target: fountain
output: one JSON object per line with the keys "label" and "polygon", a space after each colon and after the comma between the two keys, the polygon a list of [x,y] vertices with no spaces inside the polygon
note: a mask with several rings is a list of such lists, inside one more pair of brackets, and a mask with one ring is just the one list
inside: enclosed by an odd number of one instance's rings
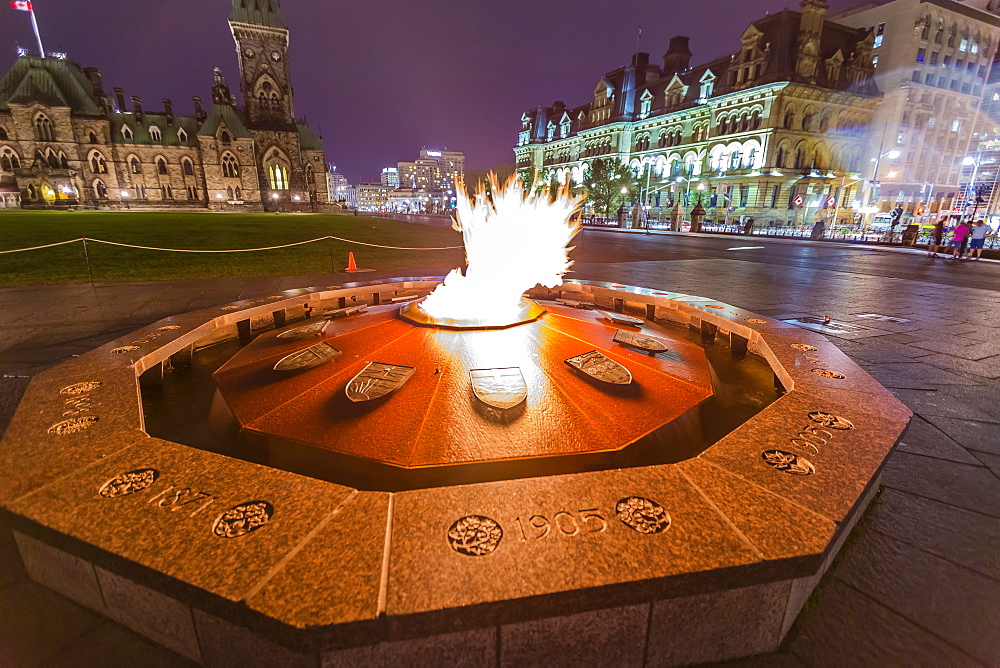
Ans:
{"label": "fountain", "polygon": [[566,193],[525,194],[517,181],[460,201],[456,226],[465,235],[468,265],[445,278],[415,277],[298,290],[168,318],[33,378],[0,449],[0,504],[9,513],[31,578],[205,665],[302,662],[357,663],[561,660],[663,665],[721,660],[775,649],[879,485],[880,468],[910,419],[910,412],[821,335],[705,297],[564,277],[576,201]]}

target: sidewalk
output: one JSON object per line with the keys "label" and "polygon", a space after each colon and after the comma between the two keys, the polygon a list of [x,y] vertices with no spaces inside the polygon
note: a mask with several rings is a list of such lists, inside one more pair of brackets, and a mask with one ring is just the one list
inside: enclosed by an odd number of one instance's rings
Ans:
{"label": "sidewalk", "polygon": [[[698,232],[682,232],[666,230],[624,229],[626,228],[595,226],[585,226],[581,228],[581,233],[585,234],[590,231],[599,231],[646,236],[669,236],[720,239],[731,238],[735,240],[754,241],[792,245],[809,246],[823,244],[828,245],[832,244],[839,248],[868,251],[899,253],[915,255],[926,255],[927,250],[923,248],[914,248],[898,246],[839,241],[830,239],[814,240],[807,238],[793,238],[762,235],[751,235],[728,233]],[[1000,260],[983,257],[980,261],[1000,264]],[[943,253],[938,254],[944,258]]]}

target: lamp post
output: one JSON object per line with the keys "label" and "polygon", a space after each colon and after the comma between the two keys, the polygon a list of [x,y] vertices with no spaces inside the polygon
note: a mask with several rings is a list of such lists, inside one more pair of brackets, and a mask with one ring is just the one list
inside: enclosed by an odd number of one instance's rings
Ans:
{"label": "lamp post", "polygon": [[274,203],[275,209],[275,213],[278,213],[280,211],[280,207],[278,205],[279,194],[276,192],[272,192],[271,195],[272,200]]}
{"label": "lamp post", "polygon": [[128,200],[129,196],[129,192],[126,190],[121,190],[120,193],[121,197],[126,209],[130,208]]}
{"label": "lamp post", "polygon": [[[889,157],[892,161],[900,156],[900,151],[896,149],[891,149],[888,151],[880,152],[876,158],[873,158],[874,165],[869,187],[870,192],[868,199],[870,204],[872,204],[871,200],[874,193],[875,184],[877,183],[877,175],[882,157]],[[862,233],[866,232],[869,225],[868,218],[863,222]],[[882,147],[880,144],[880,151]]]}

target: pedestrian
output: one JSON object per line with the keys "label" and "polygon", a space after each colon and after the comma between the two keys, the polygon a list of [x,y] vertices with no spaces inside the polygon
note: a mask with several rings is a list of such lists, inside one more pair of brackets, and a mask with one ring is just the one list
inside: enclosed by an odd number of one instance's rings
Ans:
{"label": "pedestrian", "polygon": [[942,217],[935,225],[931,232],[931,241],[928,248],[928,256],[935,257],[939,257],[938,250],[943,246],[943,237],[945,229],[945,222],[947,221],[947,217]]}
{"label": "pedestrian", "polygon": [[977,220],[970,233],[971,238],[970,243],[970,259],[975,260],[980,260],[986,237],[992,232],[992,228],[981,219]]}
{"label": "pedestrian", "polygon": [[965,249],[970,231],[970,226],[966,221],[960,220],[958,225],[954,228],[949,245],[952,249],[952,254],[949,259],[962,259]]}

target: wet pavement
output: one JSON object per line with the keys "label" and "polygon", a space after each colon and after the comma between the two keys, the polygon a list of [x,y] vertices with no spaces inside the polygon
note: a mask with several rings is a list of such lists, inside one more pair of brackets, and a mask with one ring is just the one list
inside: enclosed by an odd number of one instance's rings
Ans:
{"label": "wet pavement", "polygon": [[[809,241],[783,242],[758,238],[624,234],[587,229],[576,241],[574,272],[581,278],[620,282],[706,296],[782,319],[826,316],[852,326],[829,338],[915,411],[913,423],[887,465],[882,490],[800,616],[779,654],[739,661],[732,665],[796,665],[821,666],[896,665],[1000,666],[1000,416],[1000,263],[950,261],[921,254]],[[0,433],[4,429],[30,376],[52,365],[168,315],[242,299],[266,296],[287,288],[337,283],[355,278],[326,274],[299,277],[23,287],[0,290]],[[0,666],[187,666],[186,660],[27,580],[9,532],[0,519]],[[446,267],[414,270],[413,275],[439,275]],[[378,272],[362,275],[361,281],[386,275]]]}

